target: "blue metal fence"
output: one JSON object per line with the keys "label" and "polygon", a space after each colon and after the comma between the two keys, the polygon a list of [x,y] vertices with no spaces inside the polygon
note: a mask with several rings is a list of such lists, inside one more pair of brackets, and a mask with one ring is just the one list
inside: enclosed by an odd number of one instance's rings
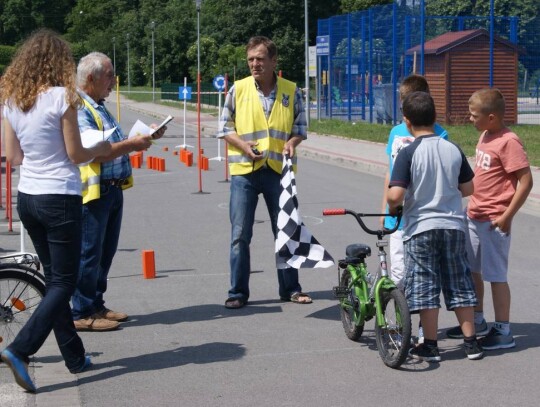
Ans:
{"label": "blue metal fence", "polygon": [[[365,11],[336,16],[318,21],[318,36],[328,36],[328,55],[318,55],[317,96],[317,116],[374,122],[396,123],[400,121],[398,87],[401,80],[413,72],[424,74],[426,67],[424,48],[426,42],[447,32],[484,28],[489,32],[491,41],[489,83],[493,85],[493,72],[498,66],[494,64],[493,37],[502,38],[520,48],[518,68],[516,66],[518,123],[527,116],[526,122],[540,124],[540,105],[538,105],[540,81],[540,57],[523,51],[525,44],[520,44],[520,20],[514,16],[426,16],[422,6],[402,6],[395,4],[373,7]],[[419,52],[410,54],[406,51],[419,45]]]}

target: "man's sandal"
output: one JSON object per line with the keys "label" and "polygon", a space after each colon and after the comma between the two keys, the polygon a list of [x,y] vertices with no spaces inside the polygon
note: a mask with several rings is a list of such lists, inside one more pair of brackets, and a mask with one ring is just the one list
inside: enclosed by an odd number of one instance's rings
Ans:
{"label": "man's sandal", "polygon": [[229,309],[238,309],[243,307],[246,305],[246,301],[240,298],[229,298],[225,301],[225,305],[224,306]]}
{"label": "man's sandal", "polygon": [[286,301],[288,301],[299,304],[309,304],[313,303],[311,297],[307,294],[300,292],[296,292],[292,294],[290,298],[282,297],[281,296],[281,300]]}

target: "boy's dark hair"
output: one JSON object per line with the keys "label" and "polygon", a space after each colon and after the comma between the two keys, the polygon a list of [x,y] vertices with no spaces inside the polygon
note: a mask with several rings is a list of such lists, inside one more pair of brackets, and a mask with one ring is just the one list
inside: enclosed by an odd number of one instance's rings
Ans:
{"label": "boy's dark hair", "polygon": [[417,127],[426,127],[431,126],[435,123],[436,115],[435,105],[432,97],[427,92],[413,92],[408,94],[403,101],[403,116],[407,118],[411,123],[412,126]]}
{"label": "boy's dark hair", "polygon": [[255,36],[250,38],[246,46],[246,52],[248,52],[252,49],[260,45],[264,45],[266,47],[268,56],[271,59],[277,55],[277,48],[274,42],[268,38],[264,36]]}
{"label": "boy's dark hair", "polygon": [[413,92],[424,92],[429,93],[430,91],[428,83],[424,76],[413,74],[406,77],[402,82],[399,88],[400,97],[403,99],[409,94]]}

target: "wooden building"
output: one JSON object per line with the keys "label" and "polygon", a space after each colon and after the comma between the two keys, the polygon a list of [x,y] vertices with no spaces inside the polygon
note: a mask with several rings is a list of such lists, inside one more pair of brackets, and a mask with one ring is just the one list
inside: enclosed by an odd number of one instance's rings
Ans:
{"label": "wooden building", "polygon": [[[488,31],[484,29],[478,29],[454,32],[448,32],[424,43],[424,74],[430,86],[430,90],[436,104],[438,123],[455,124],[460,124],[469,122],[468,100],[472,93],[479,89],[489,87],[490,49],[490,39]],[[506,105],[505,124],[511,124],[517,123],[518,70],[518,46],[500,37],[495,37],[493,46],[494,52],[493,86],[502,92],[505,98]],[[415,55],[417,67],[421,49],[419,45],[406,51],[406,55]]]}

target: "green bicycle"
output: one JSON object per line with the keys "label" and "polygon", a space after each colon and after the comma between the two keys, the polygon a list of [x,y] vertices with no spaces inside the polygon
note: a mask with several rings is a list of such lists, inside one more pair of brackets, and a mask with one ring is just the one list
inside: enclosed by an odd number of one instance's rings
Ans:
{"label": "green bicycle", "polygon": [[388,275],[385,247],[389,244],[383,237],[394,232],[398,227],[401,217],[401,212],[398,216],[395,229],[370,230],[363,221],[361,217],[379,217],[388,215],[358,213],[348,209],[323,209],[323,216],[350,214],[354,217],[365,232],[377,236],[377,242],[379,265],[376,275],[372,275],[368,271],[365,259],[371,255],[371,247],[360,243],[348,245],[346,249],[346,259],[338,261],[338,275],[339,285],[333,288],[334,295],[339,300],[341,319],[347,337],[354,341],[358,341],[363,333],[365,322],[375,317],[375,329],[377,349],[384,364],[392,368],[398,368],[407,359],[411,338],[411,321],[410,314],[404,294],[396,286]]}

